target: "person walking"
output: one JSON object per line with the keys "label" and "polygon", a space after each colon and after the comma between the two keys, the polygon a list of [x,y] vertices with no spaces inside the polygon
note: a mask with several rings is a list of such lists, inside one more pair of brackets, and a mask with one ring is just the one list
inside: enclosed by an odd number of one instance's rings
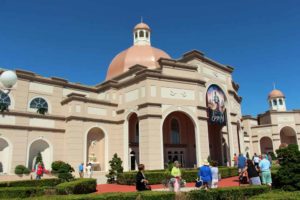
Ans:
{"label": "person walking", "polygon": [[203,184],[202,189],[203,187],[206,191],[208,189],[210,184],[211,184],[212,178],[212,174],[211,170],[209,166],[209,162],[206,160],[204,160],[204,162],[203,166],[199,168],[198,175],[203,182]]}
{"label": "person walking", "polygon": [[217,165],[218,164],[217,161],[213,161],[212,163],[211,172],[212,175],[211,188],[218,188],[219,176],[219,171]]}
{"label": "person walking", "polygon": [[240,174],[245,167],[246,165],[246,160],[245,156],[241,153],[240,152],[238,159],[238,171]]}
{"label": "person walking", "polygon": [[271,171],[270,170],[271,165],[269,160],[267,160],[267,156],[268,155],[264,154],[262,156],[263,159],[260,161],[259,166],[261,172],[262,184],[267,185],[271,187],[272,183]]}
{"label": "person walking", "polygon": [[174,165],[171,171],[171,176],[174,178],[171,178],[170,182],[173,187],[174,191],[174,192],[178,192],[180,191],[181,175],[180,165],[178,161],[174,161]]}
{"label": "person walking", "polygon": [[86,168],[86,170],[88,178],[92,178],[92,165],[93,164],[89,163]]}
{"label": "person walking", "polygon": [[258,170],[260,160],[259,156],[255,153],[254,154],[253,159],[254,165]]}
{"label": "person walking", "polygon": [[84,174],[84,163],[81,163],[79,166],[79,177],[82,178],[83,178]]}
{"label": "person walking", "polygon": [[238,158],[236,154],[235,152],[233,157],[234,167],[237,167],[238,159]]}
{"label": "person walking", "polygon": [[37,166],[36,173],[36,180],[40,180],[43,174],[43,170],[44,172],[42,163],[39,162]]}
{"label": "person walking", "polygon": [[139,191],[151,190],[151,189],[150,185],[149,184],[148,186],[149,182],[146,178],[144,174],[145,167],[144,164],[139,164],[138,167],[138,172],[136,176],[136,190]]}
{"label": "person walking", "polygon": [[249,179],[249,183],[252,185],[261,185],[261,183],[260,179],[259,174],[256,167],[254,166],[253,162],[249,159],[248,158],[247,163],[246,167],[243,170],[243,172],[247,171],[248,179]]}

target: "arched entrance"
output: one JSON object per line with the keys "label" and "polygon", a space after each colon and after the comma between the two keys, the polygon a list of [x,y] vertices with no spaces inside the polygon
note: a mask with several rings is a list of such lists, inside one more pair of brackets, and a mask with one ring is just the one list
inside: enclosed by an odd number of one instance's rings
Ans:
{"label": "arched entrance", "polygon": [[267,137],[262,137],[260,140],[260,144],[261,154],[265,154],[271,152],[273,152],[273,144],[271,138]]}
{"label": "arched entrance", "polygon": [[99,127],[95,127],[91,129],[90,129],[87,135],[87,144],[86,149],[87,147],[86,153],[87,151],[86,158],[86,163],[91,163],[94,171],[105,171],[105,135],[102,129],[98,128]]}
{"label": "arched entrance", "polygon": [[133,113],[129,115],[128,122],[128,132],[129,142],[128,146],[129,150],[129,169],[132,170],[136,170],[139,163],[139,124],[138,117],[136,113]]}
{"label": "arched entrance", "polygon": [[38,153],[42,153],[41,154],[45,169],[51,170],[52,156],[52,151],[50,146],[47,141],[46,141],[42,139],[39,139],[35,141],[30,145],[28,163],[28,167],[29,169],[33,169],[34,168],[36,163],[36,159],[38,155]]}
{"label": "arched entrance", "polygon": [[4,138],[0,138],[0,174],[4,173],[8,173],[9,171],[9,156],[10,156],[9,154],[10,148],[9,144]]}
{"label": "arched entrance", "polygon": [[176,111],[169,114],[165,119],[163,123],[163,133],[164,155],[164,159],[165,167],[169,163],[173,162],[176,160],[180,162],[182,167],[189,168],[193,168],[197,164],[196,155],[195,131],[195,127],[194,123],[188,115],[180,111]]}
{"label": "arched entrance", "polygon": [[286,145],[293,144],[297,144],[297,140],[296,133],[293,128],[287,126],[287,127],[282,128],[280,132],[280,138],[281,144],[288,144]]}
{"label": "arched entrance", "polygon": [[[228,164],[226,163],[230,158],[227,154],[229,151],[228,146],[226,143],[227,148],[224,148],[224,144],[223,135],[223,130],[222,132],[223,127],[227,125],[226,112],[226,98],[224,93],[220,87],[216,85],[212,85],[208,88],[206,98],[207,96],[208,118],[208,133],[209,143],[210,159],[216,161],[221,165]],[[228,134],[226,135],[227,139],[228,139]]]}

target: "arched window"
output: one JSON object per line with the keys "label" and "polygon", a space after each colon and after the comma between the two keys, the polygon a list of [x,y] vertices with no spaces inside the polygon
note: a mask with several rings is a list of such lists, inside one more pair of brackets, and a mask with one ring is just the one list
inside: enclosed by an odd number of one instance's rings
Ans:
{"label": "arched window", "polygon": [[141,31],[139,31],[139,37],[144,37],[144,33],[141,29]]}
{"label": "arched window", "polygon": [[138,143],[139,143],[139,123],[137,120],[136,124],[135,133],[135,142]]}
{"label": "arched window", "polygon": [[180,144],[180,131],[179,124],[177,119],[172,119],[171,122],[171,143],[174,144]]}
{"label": "arched window", "polygon": [[138,36],[138,33],[136,31],[135,34],[135,40]]}
{"label": "arched window", "polygon": [[5,93],[0,91],[0,104],[3,104],[7,106],[11,105],[11,101],[9,96],[7,96],[9,95]]}
{"label": "arched window", "polygon": [[149,38],[149,33],[150,32],[146,31],[146,38]]}
{"label": "arched window", "polygon": [[273,105],[276,106],[277,106],[277,100],[275,98],[273,101]]}
{"label": "arched window", "polygon": [[279,105],[283,105],[283,100],[281,99],[279,99]]}
{"label": "arched window", "polygon": [[38,97],[39,98],[34,98],[30,103],[30,108],[35,109],[37,109],[37,112],[41,114],[46,114],[44,113],[48,112],[48,104],[45,99]]}

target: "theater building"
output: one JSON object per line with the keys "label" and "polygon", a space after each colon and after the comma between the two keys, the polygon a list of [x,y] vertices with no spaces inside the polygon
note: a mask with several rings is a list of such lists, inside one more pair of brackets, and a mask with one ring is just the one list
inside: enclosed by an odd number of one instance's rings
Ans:
{"label": "theater building", "polygon": [[233,68],[219,63],[205,56],[202,52],[195,50],[184,53],[180,59],[173,59],[164,51],[151,46],[151,29],[144,23],[139,23],[133,30],[133,45],[115,56],[108,67],[106,80],[94,86],[84,85],[70,82],[64,79],[55,77],[44,77],[32,72],[21,70],[16,70],[18,81],[13,90],[7,95],[1,92],[0,104],[8,106],[8,110],[1,111],[0,120],[0,160],[2,173],[13,173],[15,166],[21,164],[33,168],[37,154],[41,152],[45,165],[49,169],[52,161],[61,160],[68,162],[76,169],[80,162],[92,163],[95,171],[105,172],[109,170],[109,162],[115,152],[121,157],[125,170],[134,170],[139,162],[145,164],[147,169],[162,169],[169,162],[177,160],[186,168],[192,168],[199,165],[209,157],[223,165],[230,164],[232,155],[244,150],[244,137],[241,127],[241,98],[238,94],[239,87],[232,79]]}
{"label": "theater building", "polygon": [[269,106],[269,110],[263,114],[259,114],[257,117],[247,116],[243,116],[242,125],[243,123],[244,140],[245,148],[249,153],[251,155],[255,153],[260,154],[271,152],[275,152],[281,145],[285,146],[291,144],[299,144],[300,136],[300,110],[295,110],[287,111],[286,107],[286,103],[285,96],[280,90],[274,89],[269,94],[267,98]]}

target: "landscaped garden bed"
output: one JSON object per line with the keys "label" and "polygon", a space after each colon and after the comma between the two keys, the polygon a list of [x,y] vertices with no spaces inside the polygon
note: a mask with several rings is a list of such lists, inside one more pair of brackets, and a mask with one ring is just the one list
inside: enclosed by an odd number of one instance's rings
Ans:
{"label": "landscaped garden bed", "polygon": [[[157,170],[153,171],[145,171],[145,175],[149,181],[149,184],[159,184],[166,180],[170,178],[170,172],[167,170]],[[135,177],[137,172],[133,171],[135,172],[124,172],[120,174],[118,174],[117,182],[118,184],[127,185],[134,185],[135,183]],[[182,169],[182,178],[187,182],[194,182],[197,177],[198,171],[197,169]],[[219,173],[220,173],[222,178],[226,178],[236,176],[238,175],[238,171],[237,168],[231,167],[220,167],[219,169]]]}

